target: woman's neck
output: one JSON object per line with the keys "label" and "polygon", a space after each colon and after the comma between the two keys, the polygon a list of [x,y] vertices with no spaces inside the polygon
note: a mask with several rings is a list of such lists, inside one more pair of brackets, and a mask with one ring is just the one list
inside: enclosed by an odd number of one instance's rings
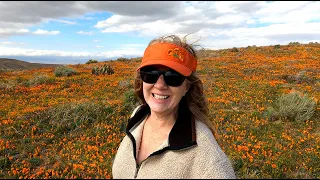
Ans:
{"label": "woman's neck", "polygon": [[156,129],[157,128],[172,128],[178,116],[178,111],[176,110],[172,113],[163,114],[165,113],[160,114],[152,111],[151,112],[151,113],[147,120],[148,125]]}

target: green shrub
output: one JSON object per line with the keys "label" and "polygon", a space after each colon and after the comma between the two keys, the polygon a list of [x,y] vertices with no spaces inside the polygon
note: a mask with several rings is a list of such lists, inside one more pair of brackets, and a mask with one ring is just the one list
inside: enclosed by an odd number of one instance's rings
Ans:
{"label": "green shrub", "polygon": [[91,59],[90,60],[86,62],[86,64],[97,63],[99,61]]}
{"label": "green shrub", "polygon": [[10,89],[14,88],[17,84],[14,80],[0,79],[0,89]]}
{"label": "green shrub", "polygon": [[0,157],[0,169],[5,169],[10,167],[11,165],[11,163],[8,157]]}
{"label": "green shrub", "polygon": [[278,44],[273,47],[276,49],[280,49],[281,48],[280,44]]}
{"label": "green shrub", "polygon": [[17,76],[15,79],[15,81],[19,84],[24,83],[29,80],[26,79],[21,77],[22,76]]}
{"label": "green shrub", "polygon": [[119,58],[118,57],[117,61],[123,61],[121,62],[125,61],[128,61],[130,59],[126,58],[121,58],[123,57]]}
{"label": "green shrub", "polygon": [[315,110],[316,102],[312,99],[307,96],[308,95],[303,95],[300,93],[295,91],[288,94],[285,94],[280,97],[276,102],[276,104],[272,107],[268,108],[267,113],[270,117],[275,118],[286,118],[293,121],[293,120],[298,121],[303,121],[307,120],[311,118],[315,112]]}
{"label": "green shrub", "polygon": [[239,52],[240,50],[238,48],[234,47],[231,49],[231,52]]}
{"label": "green shrub", "polygon": [[80,126],[91,127],[96,123],[100,123],[103,121],[111,121],[109,117],[113,112],[112,108],[101,103],[85,102],[80,103],[70,103],[58,105],[54,107],[48,109],[38,114],[36,118],[38,123],[39,131],[37,132],[53,131],[53,133],[60,135],[79,128]]}
{"label": "green shrub", "polygon": [[46,75],[38,74],[39,73],[35,74],[33,78],[26,82],[23,82],[24,85],[29,86],[35,86],[41,84],[53,84],[55,82],[55,78],[50,77]]}
{"label": "green shrub", "polygon": [[311,84],[315,83],[315,79],[307,76],[305,75],[307,71],[305,70],[301,71],[298,74],[294,75],[283,75],[280,77],[290,83],[295,83],[299,84],[304,83],[313,83]]}
{"label": "green shrub", "polygon": [[298,42],[291,42],[287,45],[292,46],[296,46],[301,44]]}
{"label": "green shrub", "polygon": [[115,73],[114,72],[113,68],[109,65],[105,65],[107,64],[104,65],[99,67],[93,67],[92,70],[92,74],[97,75],[102,74],[106,74],[110,75]]}
{"label": "green shrub", "polygon": [[29,159],[29,161],[31,165],[32,168],[33,166],[33,168],[38,166],[41,165],[42,161],[43,160],[37,157],[33,157]]}
{"label": "green shrub", "polygon": [[56,66],[54,73],[56,77],[66,76],[70,76],[78,74],[79,73],[75,70],[66,66],[58,66],[57,68]]}

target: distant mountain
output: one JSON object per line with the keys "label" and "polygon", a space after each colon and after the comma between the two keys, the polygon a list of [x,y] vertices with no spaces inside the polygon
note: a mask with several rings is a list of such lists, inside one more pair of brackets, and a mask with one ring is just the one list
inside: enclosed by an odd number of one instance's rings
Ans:
{"label": "distant mountain", "polygon": [[56,67],[61,65],[59,64],[47,64],[35,63],[31,63],[19,60],[6,58],[0,58],[0,70],[19,70],[17,69],[23,70],[27,69],[27,70],[31,69],[47,67]]}

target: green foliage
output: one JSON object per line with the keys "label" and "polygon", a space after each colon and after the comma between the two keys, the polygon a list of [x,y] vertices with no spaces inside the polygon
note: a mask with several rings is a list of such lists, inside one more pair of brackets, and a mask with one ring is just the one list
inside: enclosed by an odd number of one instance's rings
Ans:
{"label": "green foliage", "polygon": [[117,59],[117,61],[121,61],[121,62],[130,60],[127,58],[123,58],[121,57]]}
{"label": "green foliage", "polygon": [[124,95],[124,101],[123,106],[124,104],[124,110],[129,111],[129,112],[133,110],[139,103],[139,102],[137,98],[133,89],[130,90],[125,92]]}
{"label": "green foliage", "polygon": [[29,161],[31,165],[31,167],[36,167],[40,165],[41,165],[42,161],[43,160],[37,157],[33,157],[29,159]]}
{"label": "green foliage", "polygon": [[4,68],[0,68],[0,73],[12,72],[16,72],[24,70],[20,68],[18,69],[10,69]]}
{"label": "green foliage", "polygon": [[238,48],[234,47],[231,49],[231,52],[239,52],[240,50]]}
{"label": "green foliage", "polygon": [[49,131],[56,131],[52,133],[59,134],[67,133],[70,131],[78,129],[80,126],[91,127],[94,123],[98,123],[104,121],[109,121],[110,119],[108,118],[113,111],[111,107],[107,107],[101,103],[85,102],[80,103],[73,103],[63,104],[50,108],[45,111],[41,112],[36,118],[38,123],[38,125],[42,132]]}
{"label": "green foliage", "polygon": [[306,72],[308,71],[302,70],[304,71],[300,71],[298,74],[294,75],[283,75],[282,78],[283,79],[290,83],[295,83],[299,84],[304,83],[313,83],[311,84],[315,83],[315,79],[310,77],[306,76]]}
{"label": "green foliage", "polygon": [[66,66],[59,66],[56,68],[55,69],[54,73],[56,77],[69,76],[75,75],[79,73],[75,70]]}
{"label": "green foliage", "polygon": [[142,58],[140,57],[136,58],[131,58],[131,61],[137,62],[141,62]]}
{"label": "green foliage", "polygon": [[91,59],[90,60],[86,62],[86,64],[97,63],[99,61]]}
{"label": "green foliage", "polygon": [[16,82],[12,80],[2,79],[0,79],[0,89],[10,89],[16,86]]}
{"label": "green foliage", "polygon": [[28,87],[43,84],[54,84],[56,81],[57,80],[53,77],[49,77],[48,75],[36,73],[37,74],[34,74],[32,78],[28,80],[28,79],[17,76],[16,78],[7,80],[6,79],[0,80],[0,89],[10,89],[20,85]]}
{"label": "green foliage", "polygon": [[41,84],[52,84],[56,81],[55,78],[47,76],[47,75],[40,74],[36,73],[33,78],[28,81],[24,82],[22,81],[24,80],[18,79],[17,78],[17,82],[21,82],[26,86],[35,86]]}
{"label": "green foliage", "polygon": [[273,47],[276,49],[280,49],[281,48],[280,44],[278,44]]}
{"label": "green foliage", "polygon": [[292,46],[296,46],[301,44],[298,42],[291,42],[287,45]]}
{"label": "green foliage", "polygon": [[280,97],[276,102],[276,103],[273,107],[269,107],[267,111],[267,114],[272,118],[286,118],[292,121],[304,121],[309,119],[314,115],[315,111],[316,102],[312,99],[310,98],[306,95],[302,95],[301,93],[295,91],[288,94],[285,94]]}
{"label": "green foliage", "polygon": [[105,74],[109,75],[114,74],[114,72],[113,68],[109,65],[104,64],[103,66],[97,67],[93,67],[92,70],[92,74],[97,75],[101,74]]}
{"label": "green foliage", "polygon": [[11,163],[8,157],[0,157],[0,169],[2,169],[9,168],[11,165]]}

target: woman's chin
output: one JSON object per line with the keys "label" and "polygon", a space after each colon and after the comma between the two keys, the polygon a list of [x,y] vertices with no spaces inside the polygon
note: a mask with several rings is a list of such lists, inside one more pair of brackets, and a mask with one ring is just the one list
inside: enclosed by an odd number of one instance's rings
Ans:
{"label": "woman's chin", "polygon": [[150,105],[151,112],[152,111],[160,114],[166,112],[168,110],[168,106],[164,105]]}

